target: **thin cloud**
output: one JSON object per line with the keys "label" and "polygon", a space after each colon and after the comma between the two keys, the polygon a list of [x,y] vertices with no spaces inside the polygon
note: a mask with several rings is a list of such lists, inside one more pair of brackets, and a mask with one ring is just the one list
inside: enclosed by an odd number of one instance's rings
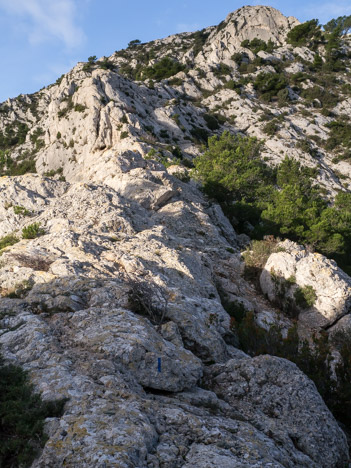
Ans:
{"label": "thin cloud", "polygon": [[29,41],[33,44],[41,43],[53,38],[62,42],[69,48],[76,47],[82,44],[85,38],[84,32],[76,23],[76,15],[77,11],[75,1],[73,0],[10,0],[0,0],[0,8],[11,16],[19,17],[25,22],[25,26]]}

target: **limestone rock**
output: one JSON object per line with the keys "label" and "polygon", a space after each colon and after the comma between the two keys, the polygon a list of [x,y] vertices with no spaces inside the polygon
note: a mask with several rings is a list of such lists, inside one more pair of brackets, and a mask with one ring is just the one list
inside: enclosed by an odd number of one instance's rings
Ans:
{"label": "limestone rock", "polygon": [[285,251],[272,254],[269,258],[260,277],[261,288],[271,301],[279,301],[279,296],[284,288],[284,294],[283,302],[294,301],[297,288],[312,287],[315,294],[316,299],[313,305],[307,310],[303,311],[300,317],[306,326],[316,329],[334,324],[339,319],[350,312],[351,300],[351,278],[339,268],[334,261],[330,260],[318,253],[310,253],[301,246],[290,241],[284,241],[278,245]]}
{"label": "limestone rock", "polygon": [[[223,365],[216,365],[208,370],[206,380],[210,389],[239,412],[256,427],[271,437],[272,442],[282,445],[291,458],[287,465],[294,463],[298,466],[312,466],[319,467],[342,466],[348,458],[346,440],[343,433],[325,406],[314,385],[294,364],[284,359],[268,356],[260,356],[249,360],[232,360]],[[283,458],[278,461],[284,466]]]}

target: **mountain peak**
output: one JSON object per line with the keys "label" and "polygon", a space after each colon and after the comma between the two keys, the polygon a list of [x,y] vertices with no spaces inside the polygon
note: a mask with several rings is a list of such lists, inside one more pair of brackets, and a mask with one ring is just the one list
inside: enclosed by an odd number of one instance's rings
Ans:
{"label": "mountain peak", "polygon": [[294,16],[286,17],[278,10],[269,6],[244,6],[229,14],[226,18],[217,28],[217,32],[221,36],[230,34],[232,42],[238,45],[245,40],[261,39],[266,42],[270,40],[280,45],[284,43],[287,32],[300,23]]}

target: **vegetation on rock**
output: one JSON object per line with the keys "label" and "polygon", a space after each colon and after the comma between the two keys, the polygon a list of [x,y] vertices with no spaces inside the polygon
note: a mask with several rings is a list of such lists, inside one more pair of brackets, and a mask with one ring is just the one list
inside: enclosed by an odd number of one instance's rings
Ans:
{"label": "vegetation on rock", "polygon": [[39,451],[44,445],[47,439],[44,430],[44,423],[46,418],[51,417],[57,417],[61,416],[66,399],[52,401],[43,401],[39,394],[35,393],[33,387],[29,382],[27,373],[19,367],[15,365],[5,365],[0,355],[0,466],[5,467],[29,467]]}

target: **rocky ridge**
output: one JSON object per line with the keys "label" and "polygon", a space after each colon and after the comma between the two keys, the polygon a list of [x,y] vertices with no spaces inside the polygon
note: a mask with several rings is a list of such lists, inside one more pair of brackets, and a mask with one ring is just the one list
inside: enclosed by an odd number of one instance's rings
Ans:
{"label": "rocky ridge", "polygon": [[[0,341],[5,359],[27,368],[32,381],[45,399],[68,397],[63,416],[47,421],[48,442],[33,466],[200,467],[263,467],[344,467],[349,457],[345,435],[321,399],[314,384],[290,361],[270,356],[249,357],[235,347],[239,344],[221,300],[223,293],[243,302],[247,308],[272,317],[277,311],[243,279],[240,247],[246,239],[236,234],[219,206],[206,200],[194,181],[186,182],[187,165],[202,150],[198,144],[199,128],[207,128],[206,114],[218,110],[226,119],[214,132],[233,129],[262,137],[262,127],[257,118],[273,106],[260,104],[258,110],[249,83],[243,95],[224,87],[225,81],[239,76],[238,66],[231,58],[243,40],[257,37],[276,42],[275,59],[295,53],[291,67],[308,58],[308,49],[290,51],[285,41],[286,30],[297,24],[295,18],[286,18],[270,7],[246,7],[230,14],[220,26],[206,29],[196,36],[186,33],[111,55],[102,69],[97,63],[79,64],[55,84],[33,95],[10,100],[1,107],[0,127],[6,135],[6,127],[20,121],[29,129],[23,141],[11,146],[11,158],[17,162],[34,160],[38,173],[0,178],[0,236],[15,235],[17,241],[0,252]],[[173,56],[189,67],[170,79],[152,83],[127,78],[138,65],[139,47],[155,54],[150,63],[168,55],[171,46]],[[296,154],[297,119],[303,129],[327,131],[323,125],[331,119],[316,112],[314,125],[289,110],[278,137],[266,141],[265,156],[280,160],[280,146],[289,154]],[[268,259],[266,273],[280,262],[293,265],[279,271],[284,278],[293,269],[299,283],[298,264],[306,262],[301,278],[315,266],[314,260],[297,245]],[[324,305],[322,291],[317,290],[320,308],[330,323],[347,314],[351,280],[320,256],[328,275],[343,284],[343,294],[334,299],[340,315],[330,317],[330,304]],[[319,179],[331,196],[336,189],[345,189],[332,170],[331,155],[322,150],[318,161]],[[134,285],[145,285],[152,310],[165,312],[162,324],[132,303]],[[27,240],[20,232],[35,222],[43,231],[36,237]],[[230,75],[216,77],[216,68],[230,66]],[[312,155],[302,154],[306,164],[317,164]],[[348,163],[339,163],[338,167],[348,177]],[[193,53],[197,36],[202,45],[198,54]],[[188,163],[168,166],[180,159]],[[271,284],[269,274],[261,284]],[[274,108],[281,115],[285,108]],[[132,70],[122,69],[127,62]],[[273,69],[267,62],[262,68]]]}

